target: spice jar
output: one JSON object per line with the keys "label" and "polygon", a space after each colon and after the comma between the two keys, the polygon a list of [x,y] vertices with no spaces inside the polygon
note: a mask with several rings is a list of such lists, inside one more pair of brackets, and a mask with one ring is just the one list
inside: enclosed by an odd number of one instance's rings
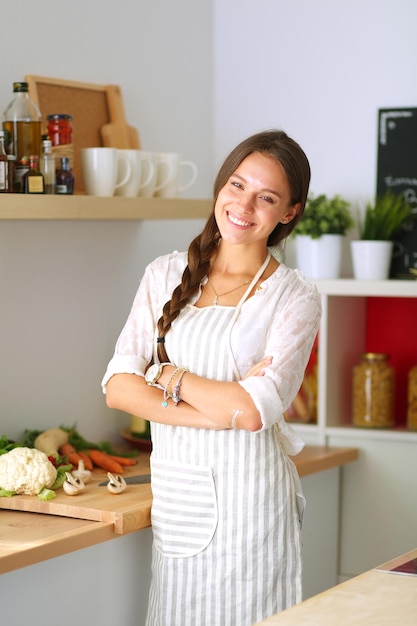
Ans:
{"label": "spice jar", "polygon": [[413,430],[417,430],[417,365],[410,370],[408,377],[408,402],[407,421],[407,425],[409,429]]}
{"label": "spice jar", "polygon": [[361,362],[353,369],[353,421],[354,425],[362,427],[385,428],[393,426],[394,422],[393,412],[394,402],[394,371],[388,361],[390,355],[378,353],[364,353],[361,357]]}
{"label": "spice jar", "polygon": [[52,152],[55,157],[56,170],[60,168],[60,159],[63,157],[69,158],[70,166],[71,170],[73,168],[74,150],[72,135],[72,116],[68,114],[51,114],[46,116],[48,136],[52,143]]}
{"label": "spice jar", "polygon": [[47,115],[47,126],[48,134],[53,146],[68,144],[72,144],[72,116],[67,114],[53,114],[51,115]]}

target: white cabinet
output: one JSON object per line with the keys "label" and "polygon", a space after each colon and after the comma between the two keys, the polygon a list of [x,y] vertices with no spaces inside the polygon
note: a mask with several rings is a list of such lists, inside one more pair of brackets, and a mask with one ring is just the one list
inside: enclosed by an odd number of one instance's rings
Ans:
{"label": "white cabinet", "polygon": [[[329,436],[334,435],[351,437],[353,428],[352,423],[351,381],[353,367],[358,363],[361,353],[367,351],[367,331],[369,302],[371,298],[385,299],[400,298],[410,303],[417,312],[417,282],[392,280],[373,282],[342,279],[333,281],[316,281],[315,283],[321,295],[322,307],[322,318],[319,333],[318,368],[318,415],[317,424],[299,424],[295,427],[306,436],[321,444],[327,444]],[[417,432],[409,432],[404,427],[391,430],[357,429],[357,435],[364,438],[381,438],[386,440],[413,441],[417,442]],[[413,326],[406,329],[411,343],[415,348],[415,364],[417,364],[417,317]],[[387,337],[394,332],[395,325],[402,323],[401,319],[391,319],[384,328]],[[397,348],[401,352],[401,344]]]}
{"label": "white cabinet", "polygon": [[[351,394],[352,369],[359,359],[361,353],[367,351],[369,335],[369,310],[375,315],[375,303],[381,308],[382,329],[379,345],[389,344],[394,352],[407,349],[409,359],[411,350],[417,364],[417,282],[394,280],[373,282],[342,279],[334,281],[315,281],[322,298],[323,311],[319,335],[318,366],[318,413],[317,424],[299,424],[295,426],[307,443],[336,446],[350,446],[359,448],[359,461],[344,467],[341,473],[341,501],[339,575],[341,579],[358,574],[416,547],[417,500],[415,496],[417,488],[417,432],[408,431],[404,424],[404,415],[396,416],[402,424],[391,429],[379,429],[357,428],[352,425],[351,411],[352,407]],[[402,332],[402,342],[392,344],[391,334]],[[397,393],[405,395],[405,383],[403,379]],[[400,312],[410,310],[408,315],[396,315],[396,307]],[[384,307],[391,311],[390,315],[384,317]],[[401,397],[404,407],[407,398]]]}

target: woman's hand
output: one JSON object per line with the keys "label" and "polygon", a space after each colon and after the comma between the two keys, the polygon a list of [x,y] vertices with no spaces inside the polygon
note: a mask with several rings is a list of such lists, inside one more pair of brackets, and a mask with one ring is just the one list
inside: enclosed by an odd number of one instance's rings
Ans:
{"label": "woman's hand", "polygon": [[265,367],[269,366],[272,362],[272,357],[268,356],[267,356],[250,368],[250,369],[245,375],[242,379],[243,380],[252,376],[263,376]]}

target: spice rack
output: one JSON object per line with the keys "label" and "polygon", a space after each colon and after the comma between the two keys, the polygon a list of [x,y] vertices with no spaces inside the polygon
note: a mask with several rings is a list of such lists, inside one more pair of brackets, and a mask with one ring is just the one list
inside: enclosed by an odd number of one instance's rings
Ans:
{"label": "spice rack", "polygon": [[[326,445],[332,435],[344,437],[355,437],[417,442],[417,433],[406,429],[405,424],[406,411],[405,406],[406,398],[404,370],[395,394],[402,402],[401,415],[397,414],[400,403],[396,402],[396,426],[392,429],[378,429],[355,427],[352,423],[352,372],[361,353],[369,351],[391,352],[392,357],[397,357],[397,362],[407,362],[407,368],[411,350],[417,364],[417,334],[414,329],[417,310],[417,282],[412,280],[360,281],[352,279],[314,281],[322,297],[322,316],[319,334],[318,367],[318,413],[317,424],[294,424],[296,428],[307,441]],[[399,343],[395,348],[396,354],[392,352],[393,335],[399,327],[406,333],[408,342],[406,348]],[[386,318],[384,308],[389,310],[396,307],[407,313],[396,320]],[[373,330],[372,325],[375,314],[383,318],[379,320],[379,330]],[[379,341],[377,350],[372,342]],[[383,345],[388,345],[388,349],[383,349]],[[403,350],[407,351],[406,355],[401,354]],[[397,370],[395,358],[393,364]],[[380,327],[385,324],[383,332]]]}
{"label": "spice rack", "polygon": [[57,195],[36,195],[28,196],[24,194],[0,194],[0,220],[143,220],[166,219],[204,219],[208,217],[212,204],[210,199],[191,199],[177,198],[169,199],[151,198],[99,197],[84,195],[63,196]]}

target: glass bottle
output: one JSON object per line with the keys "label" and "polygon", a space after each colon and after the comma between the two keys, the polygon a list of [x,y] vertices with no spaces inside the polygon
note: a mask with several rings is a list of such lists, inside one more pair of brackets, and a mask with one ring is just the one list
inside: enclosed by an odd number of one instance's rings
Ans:
{"label": "glass bottle", "polygon": [[56,183],[55,178],[56,174],[55,159],[54,155],[52,153],[52,144],[51,140],[47,139],[42,139],[42,153],[40,163],[40,172],[44,175],[45,191],[46,194],[55,194],[55,189]]}
{"label": "glass bottle", "polygon": [[379,428],[388,428],[394,426],[394,371],[388,362],[389,355],[380,353],[364,353],[361,357],[361,362],[353,369],[353,422],[355,426]]}
{"label": "glass bottle", "polygon": [[56,172],[56,194],[66,194],[68,195],[73,194],[74,188],[74,175],[70,168],[70,159],[67,157],[61,157],[61,167]]}
{"label": "glass bottle", "polygon": [[21,182],[22,189],[23,193],[34,194],[41,194],[45,193],[44,186],[44,178],[42,174],[38,168],[38,163],[39,159],[37,155],[29,155],[29,169],[24,175]]}
{"label": "glass bottle", "polygon": [[15,191],[15,167],[16,159],[15,155],[8,154],[7,156],[8,162],[8,187],[7,191],[10,193],[14,193]]}
{"label": "glass bottle", "polygon": [[14,97],[5,110],[3,114],[3,128],[6,133],[6,151],[16,157],[15,180],[15,191],[21,191],[21,183],[23,176],[29,169],[29,155],[37,155],[39,159],[41,148],[41,115],[39,109],[29,97],[27,82],[14,82],[13,87]]}
{"label": "glass bottle", "polygon": [[407,425],[410,430],[417,430],[417,365],[410,370],[408,377],[408,402],[407,421]]}
{"label": "glass bottle", "polygon": [[4,131],[0,131],[0,193],[4,193],[8,191],[9,176],[8,175],[8,160],[4,145],[5,139],[5,135]]}

